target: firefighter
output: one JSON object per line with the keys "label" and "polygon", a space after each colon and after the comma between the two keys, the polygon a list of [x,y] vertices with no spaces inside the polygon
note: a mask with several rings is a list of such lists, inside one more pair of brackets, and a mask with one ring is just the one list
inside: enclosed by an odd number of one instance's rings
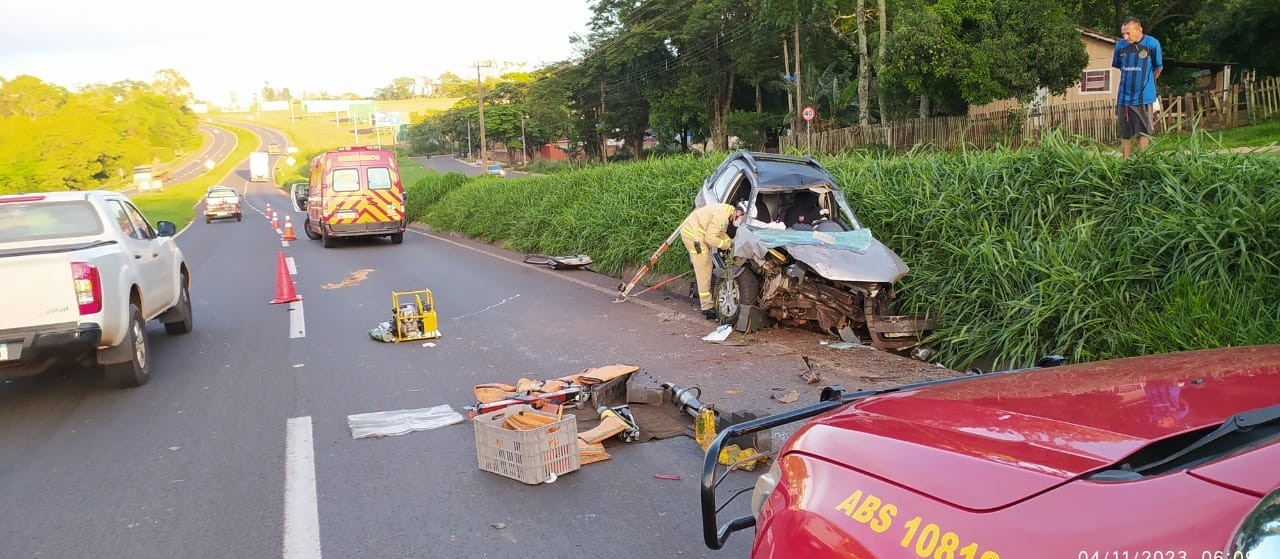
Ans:
{"label": "firefighter", "polygon": [[711,290],[711,281],[713,264],[712,250],[728,250],[732,243],[727,233],[730,223],[737,225],[744,214],[743,202],[738,207],[723,203],[711,204],[694,210],[683,222],[680,229],[680,236],[689,254],[690,260],[695,273],[701,310],[704,316],[711,320],[718,320]]}

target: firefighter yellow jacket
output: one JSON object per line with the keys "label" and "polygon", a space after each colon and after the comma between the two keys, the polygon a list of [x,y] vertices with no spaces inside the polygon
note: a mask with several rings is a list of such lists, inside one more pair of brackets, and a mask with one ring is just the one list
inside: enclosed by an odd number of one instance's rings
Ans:
{"label": "firefighter yellow jacket", "polygon": [[730,248],[731,240],[727,235],[727,230],[735,208],[729,204],[718,203],[705,206],[694,210],[683,222],[681,228],[681,236],[710,248],[723,249]]}

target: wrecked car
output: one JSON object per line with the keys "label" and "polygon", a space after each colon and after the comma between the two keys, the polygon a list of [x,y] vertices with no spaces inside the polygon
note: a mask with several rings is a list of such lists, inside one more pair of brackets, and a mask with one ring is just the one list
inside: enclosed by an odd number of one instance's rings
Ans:
{"label": "wrecked car", "polygon": [[716,278],[713,290],[721,322],[744,327],[754,309],[773,320],[788,326],[810,326],[852,342],[869,342],[878,349],[900,351],[919,347],[922,335],[934,326],[932,319],[903,316],[894,313],[895,284],[910,270],[898,255],[875,239],[858,221],[843,192],[827,170],[815,159],[741,150],[729,155],[697,192],[695,208],[711,203],[746,204],[750,211],[734,233],[732,258],[725,262],[717,258]]}

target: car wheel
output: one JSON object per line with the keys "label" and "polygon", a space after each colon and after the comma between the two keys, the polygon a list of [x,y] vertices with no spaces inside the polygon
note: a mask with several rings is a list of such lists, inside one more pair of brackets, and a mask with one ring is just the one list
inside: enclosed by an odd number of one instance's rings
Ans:
{"label": "car wheel", "polygon": [[237,222],[241,222],[241,220],[242,216],[238,214],[236,216],[236,220]]}
{"label": "car wheel", "polygon": [[755,305],[758,301],[760,293],[760,280],[756,272],[749,268],[745,268],[736,277],[720,279],[716,291],[716,308],[722,323],[733,324],[737,322],[742,306],[747,305]]}
{"label": "car wheel", "polygon": [[176,304],[184,318],[179,321],[163,323],[167,334],[172,335],[184,334],[191,331],[193,324],[192,306],[189,293],[189,279],[184,273],[180,279],[181,284],[179,296],[179,300]]}
{"label": "car wheel", "polygon": [[207,216],[206,217],[206,224],[210,224],[211,222],[211,218]]}
{"label": "car wheel", "polygon": [[404,233],[395,233],[390,235],[391,242],[394,244],[402,244],[404,239]]}
{"label": "car wheel", "polygon": [[313,232],[310,219],[308,218],[304,220],[303,230],[307,237],[312,240],[321,240],[321,235],[317,233]]}
{"label": "car wheel", "polygon": [[131,348],[130,355],[130,360],[122,363],[109,364],[104,366],[104,373],[108,382],[115,386],[123,388],[136,387],[147,383],[149,379],[149,348],[147,341],[145,324],[141,312],[136,303],[130,303],[130,319],[127,326],[128,330],[123,344]]}
{"label": "car wheel", "polygon": [[332,248],[336,245],[336,240],[326,231],[322,228],[321,230],[322,242],[323,247],[327,249]]}

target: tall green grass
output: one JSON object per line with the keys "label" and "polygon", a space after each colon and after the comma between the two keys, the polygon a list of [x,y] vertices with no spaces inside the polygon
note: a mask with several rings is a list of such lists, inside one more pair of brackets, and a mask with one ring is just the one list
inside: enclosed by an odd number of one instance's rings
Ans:
{"label": "tall green grass", "polygon": [[1017,152],[1005,150],[888,158],[855,156],[830,161],[831,170],[856,203],[860,217],[914,268],[904,283],[901,303],[910,310],[937,314],[940,326],[933,336],[946,363],[964,367],[978,360],[1004,366],[1030,364],[1039,354],[1060,353],[1079,361],[1198,348],[1280,342],[1280,195],[1280,157],[1220,153],[1194,142],[1126,161],[1104,154],[1105,149],[1053,136],[1037,147]]}
{"label": "tall green grass", "polygon": [[[913,268],[899,289],[902,310],[935,315],[940,325],[931,338],[943,362],[951,367],[1028,365],[1043,354],[1060,353],[1078,361],[1209,347],[1280,342],[1280,156],[1220,153],[1216,144],[1197,136],[1163,151],[1157,148],[1124,162],[1107,147],[1050,136],[1037,146],[1019,151],[913,153],[903,157],[867,152],[824,159],[863,222]],[[412,214],[433,226],[504,244],[515,250],[551,254],[590,253],[599,270],[615,274],[644,261],[688,213],[694,193],[722,158],[679,157],[522,179],[468,179],[459,175],[428,176],[410,189]],[[656,268],[661,273],[681,273],[689,268],[678,246]]]}

